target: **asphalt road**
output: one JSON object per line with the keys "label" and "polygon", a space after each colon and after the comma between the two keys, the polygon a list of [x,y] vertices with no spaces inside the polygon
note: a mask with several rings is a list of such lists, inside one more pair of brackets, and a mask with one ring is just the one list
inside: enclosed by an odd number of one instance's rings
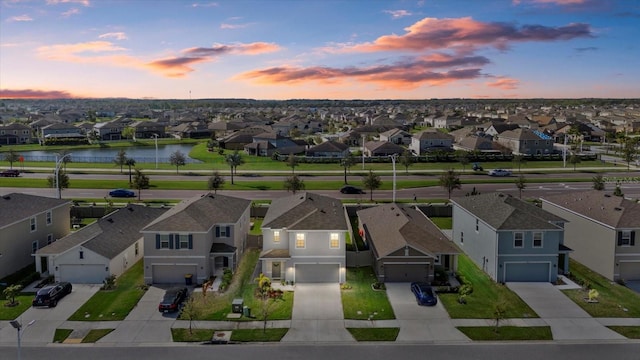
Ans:
{"label": "asphalt road", "polygon": [[[521,343],[501,343],[428,345],[385,343],[378,344],[362,343],[351,345],[315,344],[291,345],[277,344],[213,345],[181,344],[158,344],[154,346],[114,347],[103,347],[94,345],[80,346],[57,345],[40,347],[22,347],[22,360],[41,359],[89,359],[93,360],[132,359],[188,359],[192,360],[207,359],[256,359],[267,360],[300,359],[311,360],[396,359],[422,359],[455,360],[467,359],[482,360],[537,360],[541,359],[584,360],[598,359],[637,360],[640,353],[640,342],[628,343],[574,343],[560,344],[551,342]],[[0,347],[0,353],[3,359],[17,358],[17,347]]]}

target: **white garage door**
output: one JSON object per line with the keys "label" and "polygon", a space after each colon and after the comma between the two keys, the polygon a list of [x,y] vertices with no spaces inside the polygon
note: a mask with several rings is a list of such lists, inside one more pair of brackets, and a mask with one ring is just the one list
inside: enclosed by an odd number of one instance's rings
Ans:
{"label": "white garage door", "polygon": [[152,265],[153,275],[152,283],[157,284],[185,284],[185,274],[192,274],[194,283],[196,278],[196,265]]}
{"label": "white garage door", "polygon": [[69,264],[67,265],[57,265],[60,271],[60,281],[64,281],[72,283],[83,284],[102,284],[105,278],[109,275],[108,271],[105,271],[106,265],[84,264]]}
{"label": "white garage door", "polygon": [[640,262],[619,262],[619,270],[620,278],[629,281],[640,280]]}
{"label": "white garage door", "polygon": [[295,282],[300,283],[316,283],[333,282],[338,283],[340,279],[339,276],[339,264],[295,264]]}

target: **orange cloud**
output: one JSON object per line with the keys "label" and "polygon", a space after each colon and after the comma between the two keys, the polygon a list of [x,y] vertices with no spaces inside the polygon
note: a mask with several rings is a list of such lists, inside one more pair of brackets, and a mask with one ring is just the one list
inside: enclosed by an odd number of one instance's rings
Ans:
{"label": "orange cloud", "polygon": [[23,89],[16,90],[14,89],[0,89],[0,98],[7,99],[54,99],[71,98],[75,97],[70,94],[70,93],[66,91],[54,90],[45,90]]}
{"label": "orange cloud", "polygon": [[520,83],[520,81],[516,79],[510,78],[499,78],[495,81],[486,83],[487,86],[492,87],[499,88],[505,90],[512,90],[517,89]]}
{"label": "orange cloud", "polygon": [[189,73],[195,70],[188,65],[190,65],[208,61],[208,59],[200,57],[194,57],[192,58],[172,58],[160,60],[153,61],[145,65],[150,69],[154,71],[159,72],[163,74],[168,77],[177,78],[184,77]]}
{"label": "orange cloud", "polygon": [[43,46],[37,49],[37,53],[41,56],[48,59],[55,60],[78,61],[80,55],[86,53],[95,53],[114,52],[126,50],[124,48],[116,46],[112,43],[107,41],[94,41],[92,42],[70,44],[62,44],[47,46]]}
{"label": "orange cloud", "polygon": [[406,28],[406,33],[402,35],[384,35],[369,43],[344,46],[341,50],[370,52],[383,51],[420,51],[452,48],[472,50],[479,46],[492,46],[499,49],[506,49],[510,43],[529,41],[546,41],[567,40],[582,37],[593,37],[589,24],[575,23],[558,27],[551,27],[540,25],[526,25],[519,27],[512,24],[497,22],[485,22],[477,21],[468,16],[463,18],[425,18]]}
{"label": "orange cloud", "polygon": [[230,45],[216,44],[211,47],[206,48],[204,47],[191,48],[183,50],[183,53],[187,55],[208,56],[217,56],[227,54],[232,54],[255,55],[265,53],[274,52],[280,50],[279,46],[273,43],[255,42],[257,43],[243,44],[236,44]]}

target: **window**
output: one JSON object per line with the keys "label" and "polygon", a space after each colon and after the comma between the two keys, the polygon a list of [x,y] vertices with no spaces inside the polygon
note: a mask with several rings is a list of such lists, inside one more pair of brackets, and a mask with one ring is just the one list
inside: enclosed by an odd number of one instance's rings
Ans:
{"label": "window", "polygon": [[53,234],[48,234],[47,237],[47,243],[48,245],[52,243],[53,241]]}
{"label": "window", "polygon": [[633,231],[619,231],[618,234],[618,246],[634,246],[635,244],[635,232]]}
{"label": "window", "polygon": [[32,217],[31,219],[30,217],[30,231],[33,232],[37,230],[37,226],[36,217]]}
{"label": "window", "polygon": [[280,231],[277,231],[277,230],[273,232],[273,242],[276,243],[280,243]]}
{"label": "window", "polygon": [[37,252],[38,248],[38,241],[33,241],[32,244],[32,254],[35,254]]}
{"label": "window", "polygon": [[190,248],[189,243],[189,235],[187,234],[179,234],[175,236],[178,238],[178,249],[188,249]]}
{"label": "window", "polygon": [[535,248],[539,248],[543,247],[543,233],[541,232],[534,232],[533,235],[533,247]]}
{"label": "window", "polygon": [[333,249],[338,249],[339,247],[340,242],[339,241],[339,234],[337,233],[331,233],[330,236],[330,248]]}
{"label": "window", "polygon": [[217,226],[216,229],[216,237],[230,237],[230,226]]}
{"label": "window", "polygon": [[46,223],[47,225],[51,225],[52,223],[52,213],[51,211],[47,211],[46,214]]}
{"label": "window", "polygon": [[85,251],[81,250],[79,252],[79,257],[80,259],[84,259],[84,252]]}
{"label": "window", "polygon": [[138,256],[139,254],[139,244],[137,241],[134,246],[135,256]]}
{"label": "window", "polygon": [[159,235],[159,248],[162,249],[169,249],[170,247],[170,236],[167,234],[163,234],[165,235]]}
{"label": "window", "polygon": [[463,244],[464,242],[464,234],[462,231],[460,234],[460,243]]}
{"label": "window", "polygon": [[297,233],[296,236],[296,240],[295,247],[298,248],[305,248],[306,244],[305,239],[305,234],[303,233]]}
{"label": "window", "polygon": [[476,219],[475,222],[475,231],[478,232],[479,230],[479,219]]}
{"label": "window", "polygon": [[515,232],[514,235],[514,248],[523,248],[524,246],[524,234],[521,232]]}

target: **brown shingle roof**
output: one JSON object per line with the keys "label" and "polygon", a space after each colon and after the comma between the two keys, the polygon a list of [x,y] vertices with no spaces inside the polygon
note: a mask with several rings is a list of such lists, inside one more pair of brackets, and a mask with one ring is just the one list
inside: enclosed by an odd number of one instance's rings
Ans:
{"label": "brown shingle roof", "polygon": [[290,230],[348,230],[344,207],[340,201],[330,197],[312,193],[302,192],[289,196],[287,196],[273,200],[265,216],[262,226],[262,228],[271,228],[275,229],[286,228]]}
{"label": "brown shingle roof", "polygon": [[612,195],[603,191],[591,190],[583,192],[578,192],[547,196],[540,197],[542,201],[564,208],[615,228],[636,228],[640,227],[640,204],[634,201],[620,197]]}

